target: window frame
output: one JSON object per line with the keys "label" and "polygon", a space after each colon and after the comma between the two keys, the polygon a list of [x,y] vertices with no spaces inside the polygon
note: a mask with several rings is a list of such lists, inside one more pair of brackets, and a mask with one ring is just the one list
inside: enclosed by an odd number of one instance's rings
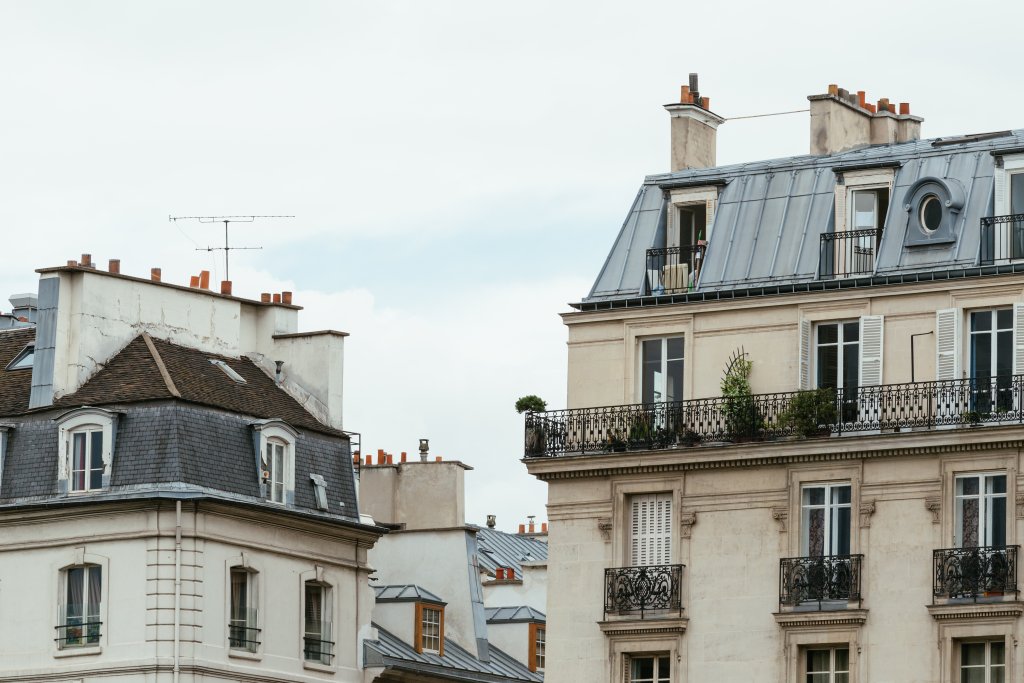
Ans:
{"label": "window frame", "polygon": [[[838,556],[846,556],[852,554],[853,540],[853,485],[851,481],[829,481],[827,482],[808,482],[801,484],[799,497],[800,511],[799,521],[800,551],[800,557],[819,557],[810,555],[809,514],[804,511],[821,508],[824,512],[824,536],[822,540],[823,548],[822,557]],[[850,509],[848,537],[850,548],[846,553],[829,552],[834,549],[833,527],[836,523],[834,516],[839,509]],[[819,505],[804,502],[807,491],[819,488],[824,489],[824,503]],[[840,488],[849,488],[849,503],[832,503],[832,491]]]}
{"label": "window frame", "polygon": [[[295,454],[298,437],[298,432],[284,421],[274,419],[256,422],[251,425],[257,436],[255,446],[256,470],[258,483],[260,487],[260,497],[269,503],[286,506],[295,506]],[[273,479],[272,458],[269,450],[277,446],[282,446],[283,478],[281,491],[283,495],[281,500],[273,500],[275,488]]]}
{"label": "window frame", "polygon": [[[416,602],[415,607],[414,639],[416,652],[434,654],[444,657],[444,618],[445,606],[436,603]],[[439,615],[437,623],[438,629],[438,646],[436,650],[425,645],[424,640],[428,637],[424,633],[424,616],[425,612],[435,612]]]}
{"label": "window frame", "polygon": [[56,629],[50,652],[54,658],[60,658],[95,655],[101,653],[107,642],[107,635],[109,620],[110,561],[108,557],[86,552],[86,547],[79,547],[69,552],[61,553],[56,561],[50,565],[51,576],[56,578],[55,592],[51,593],[52,599],[51,605],[57,626],[61,622],[65,605],[67,586],[67,571],[81,566],[94,566],[99,568],[100,572],[99,636],[96,642],[80,646],[62,647],[57,641],[58,635]]}
{"label": "window frame", "polygon": [[[852,662],[849,644],[839,644],[835,645],[807,645],[800,648],[800,656],[801,666],[799,679],[801,682],[812,683],[811,676],[815,674],[827,673],[828,677],[827,683],[836,683],[836,674],[845,674],[847,683],[851,682]],[[808,667],[808,657],[811,652],[825,652],[829,652],[829,667],[827,671],[821,672],[809,672]],[[836,671],[836,655],[837,651],[847,651],[847,665],[844,671]]]}
{"label": "window frame", "polygon": [[[679,378],[679,396],[672,399],[672,401],[684,401],[687,395],[686,386],[686,378],[687,336],[682,332],[671,334],[646,336],[636,338],[637,350],[636,354],[637,362],[636,402],[642,404],[671,402],[667,399],[668,391],[668,363],[679,361],[683,367]],[[648,342],[660,342],[660,372],[663,379],[662,396],[660,400],[653,398],[656,387],[652,386],[652,401],[645,401],[644,396],[645,364],[644,347]],[[669,342],[677,339],[681,342],[682,355],[676,358],[669,358]]]}
{"label": "window frame", "polygon": [[[258,655],[262,647],[259,601],[260,595],[260,579],[259,572],[246,564],[234,564],[228,567],[227,576],[227,612],[227,645],[229,653],[233,655]],[[234,584],[234,574],[245,574],[246,598],[243,608],[246,616],[244,625],[232,623],[239,619],[235,616]],[[240,641],[243,645],[233,645],[238,639],[232,636],[232,629],[237,626],[241,626],[245,631],[245,639]],[[250,634],[254,632],[257,640],[253,641]]]}
{"label": "window frame", "polygon": [[[98,647],[103,630],[102,609],[104,598],[103,584],[104,578],[103,566],[93,563],[84,562],[81,564],[71,565],[61,569],[60,593],[57,648],[61,650],[93,648]],[[71,573],[81,569],[81,614],[75,617],[68,614],[70,602],[69,594],[72,586]],[[97,572],[99,573],[99,599],[94,604],[92,592],[92,580]],[[77,637],[80,642],[70,643],[71,638],[67,636],[69,628],[80,628],[83,634]],[[73,626],[68,622],[72,619],[78,619],[79,623]],[[96,626],[94,635],[90,634],[89,626]],[[63,629],[63,638],[61,638],[61,629]],[[95,604],[95,611],[90,607]]]}
{"label": "window frame", "polygon": [[528,668],[534,672],[544,672],[546,661],[546,624],[538,622],[530,622],[528,630]]}
{"label": "window frame", "polygon": [[1006,677],[1010,667],[1007,661],[1007,654],[1012,656],[1013,651],[1007,652],[1005,639],[991,638],[986,639],[967,638],[956,640],[955,665],[954,680],[962,680],[964,668],[969,665],[964,664],[963,649],[965,645],[984,644],[985,663],[979,667],[974,664],[968,667],[974,669],[981,668],[984,672],[985,683],[991,683],[991,677],[993,665],[991,661],[991,646],[997,643],[1001,644],[1003,648],[1003,660],[1001,664],[995,665],[1002,668],[1004,682],[1011,680]]}
{"label": "window frame", "polygon": [[[306,578],[302,579],[302,602],[301,606],[302,622],[302,657],[304,664],[310,664],[331,667],[337,655],[336,649],[337,641],[332,639],[334,632],[333,585],[323,580],[321,571],[319,577]],[[318,630],[314,632],[309,631],[308,611],[309,607],[309,588],[317,588],[320,592],[320,620]],[[316,636],[315,640],[319,641],[319,654],[310,658],[310,650],[306,640],[312,636]]]}
{"label": "window frame", "polygon": [[[646,652],[630,653],[626,655],[624,663],[625,675],[624,679],[626,683],[669,683],[672,679],[672,654],[669,650],[665,652]],[[641,659],[651,659],[653,663],[651,678],[634,678],[632,670],[634,662]],[[660,670],[662,659],[667,660],[669,671],[662,674]]]}
{"label": "window frame", "polygon": [[[1009,479],[1006,471],[956,472],[953,477],[953,546],[957,548],[972,547],[989,547],[993,546],[1006,547],[1009,534],[1007,524],[1011,502],[1008,493]],[[979,542],[977,546],[964,546],[961,520],[963,503],[968,498],[977,499],[979,504],[977,537]],[[990,505],[995,498],[1001,498],[1004,502],[1003,543],[992,543],[992,525],[995,521]],[[961,482],[969,479],[976,479],[979,483],[977,494],[959,494]],[[995,477],[1003,477],[1004,492],[986,493],[986,482]]]}
{"label": "window frame", "polygon": [[[860,384],[861,349],[862,339],[862,321],[861,317],[849,319],[822,320],[812,323],[813,344],[812,355],[812,376],[815,389],[822,388],[820,378],[821,371],[819,359],[819,349],[822,345],[819,341],[821,328],[828,326],[836,326],[837,330],[836,342],[826,342],[824,346],[835,346],[837,350],[837,368],[836,389],[841,390],[845,388],[845,383],[843,370],[846,357],[846,347],[856,345],[856,364],[858,371],[858,389]],[[845,341],[845,326],[855,322],[858,326],[857,340],[855,343]]]}
{"label": "window frame", "polygon": [[860,554],[860,530],[865,522],[859,513],[862,505],[861,484],[863,480],[862,463],[829,467],[811,466],[795,466],[790,468],[787,475],[789,496],[788,507],[781,510],[787,539],[786,547],[790,557],[801,557],[803,528],[802,511],[802,502],[803,490],[806,485],[811,487],[825,484],[850,485],[851,516],[850,541],[850,555]]}
{"label": "window frame", "polygon": [[[64,414],[55,419],[58,427],[58,483],[59,493],[63,495],[81,495],[100,490],[110,489],[114,460],[117,419],[120,413],[98,408],[84,407]],[[100,457],[103,467],[100,473],[100,486],[92,487],[90,477],[86,477],[85,488],[79,489],[73,487],[73,468],[72,464],[74,435],[84,433],[100,432],[102,441]],[[90,437],[86,442],[90,455],[93,444]],[[96,468],[86,468],[87,473]]]}

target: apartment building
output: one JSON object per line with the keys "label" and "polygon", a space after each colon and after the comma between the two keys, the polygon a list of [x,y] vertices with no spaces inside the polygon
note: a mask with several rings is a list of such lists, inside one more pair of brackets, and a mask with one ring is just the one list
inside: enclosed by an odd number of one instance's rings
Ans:
{"label": "apartment building", "polygon": [[1024,677],[1018,555],[1024,531],[1024,479],[1021,475],[1024,409],[1024,130],[920,140],[921,119],[909,107],[838,88],[810,97],[810,155],[715,167],[716,130],[725,120],[711,110],[694,77],[670,106],[671,172],[646,177],[590,293],[562,317],[568,331],[567,409],[527,414],[524,463],[549,488],[548,680],[647,683],[726,681],[837,683],[1001,682]]}
{"label": "apartment building", "polygon": [[105,271],[83,259],[40,271],[38,294],[15,297],[0,339],[0,682],[182,681],[364,681],[362,640],[371,636],[368,549],[387,531],[360,518],[352,466],[353,434],[343,429],[341,406],[344,333],[332,331],[298,332],[298,311],[289,293],[266,294],[258,301],[232,296],[230,281],[211,291],[206,272],[184,287],[165,282],[156,268],[147,279],[122,274],[115,259]]}

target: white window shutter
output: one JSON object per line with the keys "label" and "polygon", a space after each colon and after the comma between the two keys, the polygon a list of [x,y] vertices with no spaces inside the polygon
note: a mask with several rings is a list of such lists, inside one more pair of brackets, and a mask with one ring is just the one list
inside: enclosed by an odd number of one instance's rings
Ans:
{"label": "white window shutter", "polygon": [[708,240],[710,239],[710,234],[714,221],[717,201],[713,199],[709,199],[706,202],[705,212],[706,210],[705,223],[705,234],[703,235],[703,239]]}
{"label": "white window shutter", "polygon": [[859,386],[876,386],[882,384],[883,338],[883,315],[870,315],[860,317],[860,353]]}
{"label": "white window shutter", "polygon": [[993,176],[994,180],[994,215],[999,216],[1010,214],[1009,199],[1009,194],[1007,189],[1008,181],[1008,174],[1005,168],[995,168]]}
{"label": "white window shutter", "polygon": [[848,191],[846,185],[837,185],[835,192],[835,219],[834,232],[843,232],[848,229],[847,222],[847,195]]}
{"label": "white window shutter", "polygon": [[959,312],[957,308],[937,310],[936,315],[936,381],[960,379],[960,335]]}
{"label": "white window shutter", "polygon": [[1013,308],[1014,351],[1013,360],[1013,375],[1024,374],[1024,303],[1014,303]]}
{"label": "white window shutter", "polygon": [[645,566],[671,563],[672,527],[672,501],[671,494],[634,495],[631,500],[631,517],[630,562],[631,566]]}
{"label": "white window shutter", "polygon": [[811,354],[812,326],[810,321],[801,318],[799,332],[799,366],[798,389],[803,390],[808,390],[812,388],[811,373]]}

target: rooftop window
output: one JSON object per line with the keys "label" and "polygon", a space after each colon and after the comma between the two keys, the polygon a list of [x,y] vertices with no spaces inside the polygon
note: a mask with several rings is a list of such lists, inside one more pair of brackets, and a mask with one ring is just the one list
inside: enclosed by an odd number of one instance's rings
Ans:
{"label": "rooftop window", "polygon": [[8,370],[30,369],[33,367],[34,355],[34,345],[28,345],[21,351],[7,367]]}
{"label": "rooftop window", "polygon": [[222,370],[227,376],[235,382],[241,384],[246,384],[247,382],[244,378],[224,361],[219,359],[209,359],[210,363]]}

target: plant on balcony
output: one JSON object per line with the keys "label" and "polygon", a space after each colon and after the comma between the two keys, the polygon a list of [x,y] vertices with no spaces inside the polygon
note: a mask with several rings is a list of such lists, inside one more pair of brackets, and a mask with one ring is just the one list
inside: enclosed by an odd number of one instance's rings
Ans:
{"label": "plant on balcony", "polygon": [[516,411],[521,414],[528,411],[533,412],[542,412],[546,410],[547,405],[546,401],[535,395],[525,395],[516,400],[515,407]]}
{"label": "plant on balcony", "polygon": [[962,422],[973,426],[981,423],[982,419],[982,414],[976,410],[970,410],[972,411],[967,411],[961,414],[961,418]]}
{"label": "plant on balcony", "polygon": [[545,401],[536,395],[526,395],[518,399],[515,404],[516,411],[521,414],[527,411],[525,438],[525,452],[527,456],[533,456],[544,455],[546,448],[546,436],[543,419],[533,415],[546,410],[547,405]]}
{"label": "plant on balcony", "polygon": [[628,433],[628,444],[631,449],[641,449],[653,445],[656,429],[651,425],[650,415],[640,415],[633,418]]}
{"label": "plant on balcony", "polygon": [[752,361],[748,360],[745,352],[742,348],[734,351],[727,364],[720,386],[726,430],[729,437],[735,440],[742,440],[756,437],[762,425],[763,420],[750,387],[749,378],[752,368]]}
{"label": "plant on balcony", "polygon": [[830,433],[830,425],[837,423],[836,398],[836,391],[828,387],[814,390],[802,391],[794,395],[785,411],[778,417],[781,426],[800,436],[809,437]]}

